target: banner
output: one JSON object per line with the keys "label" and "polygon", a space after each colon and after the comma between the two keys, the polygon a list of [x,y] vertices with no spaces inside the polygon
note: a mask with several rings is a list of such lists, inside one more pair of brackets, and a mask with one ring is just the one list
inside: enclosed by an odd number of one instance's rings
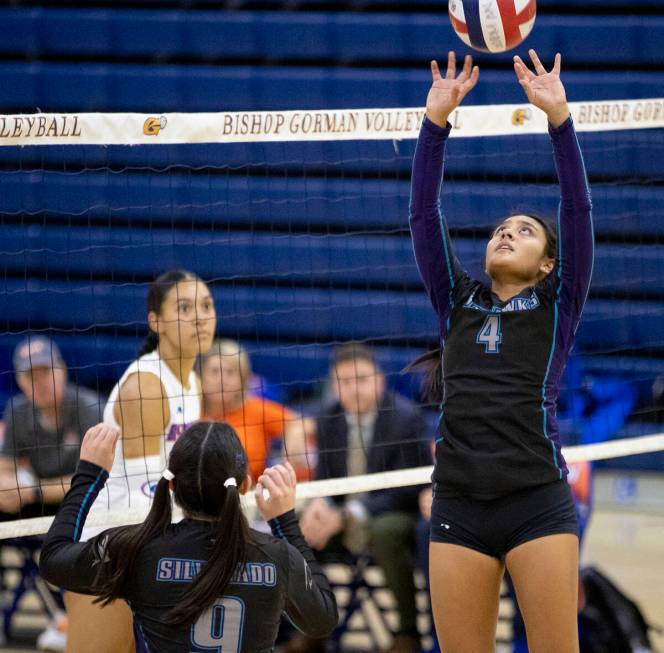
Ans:
{"label": "banner", "polygon": [[[372,109],[242,112],[145,114],[125,113],[33,114],[0,116],[0,145],[122,145],[200,143],[232,143],[302,141],[375,140],[416,139],[425,108],[381,109]],[[450,117],[452,136],[463,137],[516,135],[546,133],[547,121],[544,113],[528,104],[468,106],[460,107]],[[664,98],[634,100],[618,100],[570,103],[570,108],[578,132],[587,132],[664,127]]]}

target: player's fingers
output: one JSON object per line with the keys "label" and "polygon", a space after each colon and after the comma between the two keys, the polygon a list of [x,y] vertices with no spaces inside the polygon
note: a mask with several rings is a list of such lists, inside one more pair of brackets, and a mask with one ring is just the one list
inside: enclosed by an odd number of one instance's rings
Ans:
{"label": "player's fingers", "polygon": [[286,488],[287,487],[291,487],[291,479],[290,474],[287,468],[282,464],[278,464],[273,467],[278,473]]}
{"label": "player's fingers", "polygon": [[91,437],[96,437],[102,432],[106,425],[102,422],[95,425],[90,428],[88,432],[91,434]]}
{"label": "player's fingers", "polygon": [[107,438],[109,431],[108,425],[102,425],[97,432],[95,439],[95,444],[100,447],[106,447],[107,443]]}
{"label": "player's fingers", "polygon": [[111,447],[114,449],[120,437],[120,430],[114,427],[110,427],[106,435],[106,438],[109,445]]}
{"label": "player's fingers", "polygon": [[524,73],[523,68],[516,60],[516,56],[513,64],[514,70],[516,75],[519,80],[525,77],[525,73]]}
{"label": "player's fingers", "polygon": [[267,502],[263,492],[264,490],[263,486],[260,481],[256,484],[254,492],[256,503],[260,509],[264,507]]}
{"label": "player's fingers", "polygon": [[99,439],[99,438],[105,427],[105,424],[99,423],[90,428],[85,434],[84,439],[90,444],[96,443]]}
{"label": "player's fingers", "polygon": [[454,51],[448,51],[448,62],[446,75],[446,79],[454,79],[456,71],[456,57]]}
{"label": "player's fingers", "polygon": [[472,69],[473,69],[472,64],[472,55],[465,55],[464,62],[462,71],[458,78],[460,81],[465,82],[470,76]]}
{"label": "player's fingers", "polygon": [[281,486],[285,488],[286,484],[283,473],[282,474],[283,465],[275,465],[275,466],[268,468],[264,471],[264,475],[268,476],[276,485]]}
{"label": "player's fingers", "polygon": [[430,62],[433,82],[435,82],[442,79],[438,65],[436,60],[433,60]]}
{"label": "player's fingers", "polygon": [[286,461],[285,466],[288,471],[290,479],[290,483],[291,487],[294,487],[297,483],[297,478],[295,470],[292,464],[288,461]]}
{"label": "player's fingers", "polygon": [[104,424],[102,429],[100,431],[100,438],[106,441],[111,441],[116,439],[119,435],[119,430],[114,427],[110,426],[111,425]]}
{"label": "player's fingers", "polygon": [[546,70],[542,64],[537,54],[533,48],[528,51],[536,71],[538,75],[542,75],[546,74]]}
{"label": "player's fingers", "polygon": [[282,496],[283,492],[281,488],[269,475],[265,474],[259,477],[258,481],[264,488],[268,490],[271,498],[277,498]]}
{"label": "player's fingers", "polygon": [[479,78],[479,66],[474,66],[471,73],[470,78],[463,84],[465,93],[469,91],[476,85]]}
{"label": "player's fingers", "polygon": [[515,56],[514,61],[515,65],[518,65],[520,71],[525,78],[531,79],[536,77],[528,67],[519,56]]}
{"label": "player's fingers", "polygon": [[560,53],[556,53],[554,61],[554,66],[552,72],[553,72],[558,75],[560,75],[561,67],[561,55]]}

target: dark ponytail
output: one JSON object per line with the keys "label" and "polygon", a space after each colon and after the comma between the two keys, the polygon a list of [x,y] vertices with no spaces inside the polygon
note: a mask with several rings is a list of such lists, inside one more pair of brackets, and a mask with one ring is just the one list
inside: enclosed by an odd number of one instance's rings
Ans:
{"label": "dark ponytail", "polygon": [[159,338],[158,334],[150,329],[149,333],[145,339],[141,348],[138,355],[140,357],[157,349],[159,345]]}
{"label": "dark ponytail", "polygon": [[[247,475],[247,463],[243,448],[233,428],[224,423],[211,423],[201,422],[190,429],[197,429],[197,433],[205,432],[200,445],[199,462],[197,469],[197,492],[200,505],[198,512],[215,517],[210,535],[211,543],[210,555],[200,572],[188,587],[179,603],[163,617],[166,623],[190,625],[196,621],[226,590],[239,566],[245,562],[247,545],[249,540],[249,527],[241,507],[239,488]],[[186,510],[191,511],[179,499],[179,477],[182,473],[179,462],[173,469],[176,501]],[[182,500],[196,490],[191,483],[186,492],[182,492]],[[224,480],[234,478],[237,484],[224,487]]]}
{"label": "dark ponytail", "polygon": [[[168,293],[177,283],[186,280],[199,280],[198,276],[186,270],[173,270],[162,274],[158,278],[153,281],[148,290],[147,303],[147,309],[148,313],[153,312],[159,316],[161,313],[162,305]],[[139,357],[151,352],[157,349],[159,345],[159,335],[150,329],[148,334],[139,352]]]}
{"label": "dark ponytail", "polygon": [[442,378],[443,374],[442,363],[442,348],[436,348],[423,354],[418,357],[402,370],[402,373],[417,372],[423,373],[422,390],[423,398],[427,401],[434,404],[440,404],[443,398],[443,387]]}
{"label": "dark ponytail", "polygon": [[[247,474],[247,460],[242,446],[233,428],[226,423],[198,422],[189,428],[175,443],[170,455],[168,468],[173,474],[173,492],[175,501],[189,517],[210,521],[209,555],[201,570],[187,588],[178,604],[164,616],[164,623],[191,625],[225,592],[240,564],[245,563],[247,546],[250,540],[249,528],[241,506],[239,489]],[[117,529],[109,537],[103,555],[107,562],[101,566],[96,582],[95,590],[104,605],[117,598],[123,598],[128,580],[133,576],[138,552],[152,539],[164,534],[171,522],[171,505],[167,479],[161,478],[158,484],[151,509],[144,524]],[[236,484],[226,487],[223,482],[232,477]]]}
{"label": "dark ponytail", "polygon": [[[436,348],[425,353],[410,363],[402,372],[406,373],[415,371],[423,373],[422,391],[424,398],[432,403],[439,404],[443,401],[443,375],[442,348]],[[512,214],[516,215],[524,215],[538,222],[543,228],[546,239],[546,244],[544,254],[549,258],[557,258],[558,251],[557,234],[552,221],[531,211],[527,211]]]}
{"label": "dark ponytail", "polygon": [[101,565],[95,582],[98,597],[96,601],[106,605],[114,600],[123,596],[128,581],[133,575],[137,555],[144,545],[155,537],[165,533],[172,520],[172,512],[169,488],[169,483],[165,478],[161,478],[157,484],[150,511],[142,524],[129,526],[118,529],[109,534],[101,557],[107,562]]}

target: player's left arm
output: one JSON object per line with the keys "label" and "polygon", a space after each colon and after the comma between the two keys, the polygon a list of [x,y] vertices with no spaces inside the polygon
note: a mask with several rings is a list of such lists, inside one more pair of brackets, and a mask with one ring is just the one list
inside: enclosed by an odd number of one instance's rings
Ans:
{"label": "player's left arm", "polygon": [[514,66],[517,77],[530,102],[547,114],[549,129],[561,194],[558,219],[558,270],[561,286],[561,299],[575,321],[579,318],[588,293],[593,264],[594,239],[593,234],[591,197],[583,159],[570,114],[564,87],[560,78],[561,56],[557,53],[552,71],[546,71],[533,49],[529,51],[535,70],[533,74],[518,56],[514,58]]}
{"label": "player's left arm", "polygon": [[105,424],[100,424],[88,430],[84,438],[81,449],[81,457],[69,489],[48,532],[40,557],[40,573],[48,581],[59,587],[80,593],[94,594],[94,583],[98,570],[98,565],[103,563],[103,549],[104,533],[83,544],[78,542],[88,511],[108,478],[108,471],[112,466],[115,448],[119,435],[117,430]]}
{"label": "player's left arm", "polygon": [[279,538],[286,540],[285,558],[282,565],[286,573],[286,614],[299,630],[311,637],[325,637],[331,633],[338,621],[338,614],[336,601],[326,577],[302,534],[294,512],[296,481],[295,471],[290,463],[269,468],[258,478],[255,490],[256,503],[262,515],[268,522],[274,535]]}

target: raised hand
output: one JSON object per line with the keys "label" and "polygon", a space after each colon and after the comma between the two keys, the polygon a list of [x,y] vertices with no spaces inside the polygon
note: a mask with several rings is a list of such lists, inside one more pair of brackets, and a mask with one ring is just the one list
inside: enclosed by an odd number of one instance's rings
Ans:
{"label": "raised hand", "polygon": [[[278,464],[265,470],[263,474],[258,478],[255,491],[256,504],[266,521],[294,509],[296,489],[296,475],[291,463],[287,462],[283,465]],[[264,489],[268,491],[269,497],[264,496]]]}
{"label": "raised hand", "polygon": [[531,71],[518,55],[514,57],[514,67],[519,83],[523,88],[530,103],[539,108],[546,113],[550,123],[555,127],[561,125],[568,117],[570,113],[563,84],[560,79],[561,59],[560,53],[556,53],[553,68],[549,73],[545,69],[535,51],[531,49],[529,54],[534,66],[535,74]]}
{"label": "raised hand", "polygon": [[116,445],[120,435],[119,430],[104,423],[100,423],[90,428],[86,433],[83,440],[80,451],[80,459],[93,463],[105,469],[110,473],[114,460]]}
{"label": "raised hand", "polygon": [[446,125],[449,116],[459,105],[468,92],[475,86],[479,77],[479,67],[472,65],[472,56],[467,55],[464,60],[463,68],[460,74],[456,77],[456,59],[454,51],[449,51],[446,75],[442,77],[436,61],[431,61],[431,69],[433,82],[427,97],[426,108],[426,114],[429,120],[442,127]]}

